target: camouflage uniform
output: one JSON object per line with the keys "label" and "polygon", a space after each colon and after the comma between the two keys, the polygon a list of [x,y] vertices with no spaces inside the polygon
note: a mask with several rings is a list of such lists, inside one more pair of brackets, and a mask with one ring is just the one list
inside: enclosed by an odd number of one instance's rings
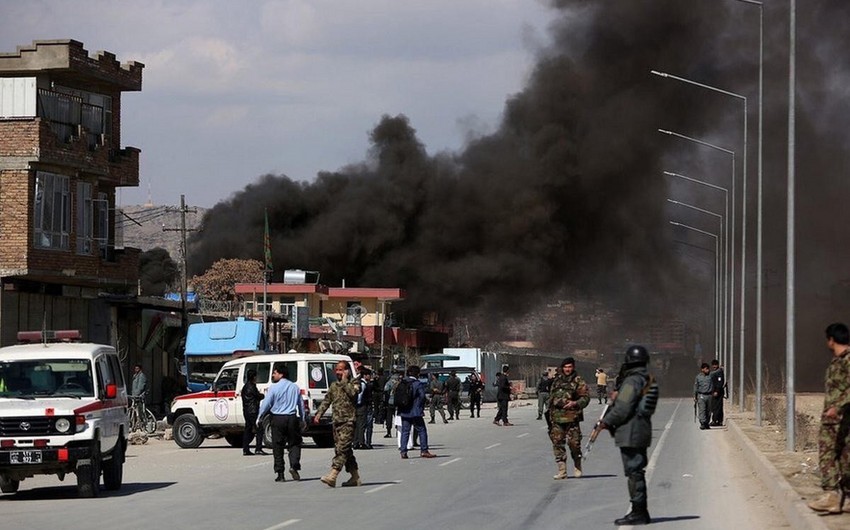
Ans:
{"label": "camouflage uniform", "polygon": [[[548,403],[548,411],[551,423],[549,434],[556,462],[566,462],[566,451],[565,444],[569,447],[572,458],[578,468],[581,464],[581,436],[580,423],[583,419],[583,410],[589,403],[590,399],[587,384],[577,373],[574,372],[568,376],[561,373],[556,376],[551,385]],[[565,408],[569,401],[575,401],[578,407],[570,409]]]}
{"label": "camouflage uniform", "polygon": [[819,459],[819,467],[821,474],[821,485],[824,490],[838,490],[842,469],[850,471],[850,444],[845,444],[841,455],[836,455],[838,434],[844,407],[850,404],[850,348],[840,355],[833,357],[827,369],[825,380],[825,398],[823,412],[833,407],[838,411],[838,418],[833,418],[822,415],[818,439]]}
{"label": "camouflage uniform", "polygon": [[348,473],[358,469],[358,465],[352,448],[355,432],[356,412],[355,405],[360,390],[359,379],[347,382],[337,381],[332,383],[323,401],[316,412],[316,416],[320,416],[332,405],[333,432],[335,445],[335,455],[332,462],[332,468],[338,471],[344,467]]}
{"label": "camouflage uniform", "polygon": [[432,378],[429,384],[429,389],[431,394],[430,411],[430,423],[435,423],[435,412],[439,412],[440,415],[444,423],[447,423],[443,403],[445,390],[444,387],[444,383],[438,379]]}

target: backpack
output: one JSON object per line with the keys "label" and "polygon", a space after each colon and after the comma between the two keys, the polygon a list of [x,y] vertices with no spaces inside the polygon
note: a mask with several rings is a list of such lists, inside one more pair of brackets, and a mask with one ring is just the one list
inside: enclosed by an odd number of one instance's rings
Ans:
{"label": "backpack", "polygon": [[644,417],[650,417],[654,414],[660,395],[660,389],[654,377],[650,375],[641,393],[641,397],[637,406],[637,415]]}
{"label": "backpack", "polygon": [[401,411],[407,411],[411,409],[413,405],[414,397],[413,386],[411,380],[407,378],[404,378],[399,381],[394,390],[393,395],[394,406]]}

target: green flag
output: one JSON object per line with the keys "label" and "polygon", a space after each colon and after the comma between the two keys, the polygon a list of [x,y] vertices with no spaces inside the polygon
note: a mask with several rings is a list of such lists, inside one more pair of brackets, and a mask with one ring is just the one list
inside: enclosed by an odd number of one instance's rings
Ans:
{"label": "green flag", "polygon": [[264,251],[265,271],[272,271],[273,269],[270,242],[270,238],[268,218],[267,209],[265,212],[265,222],[264,241],[263,239],[264,247]]}

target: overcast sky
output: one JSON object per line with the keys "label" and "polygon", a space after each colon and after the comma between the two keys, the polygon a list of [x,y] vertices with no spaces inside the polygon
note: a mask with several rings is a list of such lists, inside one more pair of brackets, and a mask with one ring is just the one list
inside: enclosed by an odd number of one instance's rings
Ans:
{"label": "overcast sky", "polygon": [[118,196],[121,205],[146,203],[149,191],[154,204],[177,204],[182,193],[190,205],[210,207],[267,173],[284,174],[296,180],[312,180],[319,170],[333,170],[365,159],[369,132],[383,114],[406,114],[430,153],[461,148],[469,134],[488,133],[496,128],[506,98],[522,88],[533,64],[536,50],[548,43],[547,27],[553,14],[541,0],[162,0],[0,0],[0,52],[10,52],[35,40],[76,39],[92,54],[102,49],[115,53],[120,62],[144,62],[142,91],[123,94],[122,145],[141,148],[140,188],[124,188]]}

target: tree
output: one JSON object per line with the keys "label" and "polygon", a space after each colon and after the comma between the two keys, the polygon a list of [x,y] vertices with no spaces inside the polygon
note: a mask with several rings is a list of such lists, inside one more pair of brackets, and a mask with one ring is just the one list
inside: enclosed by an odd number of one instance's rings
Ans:
{"label": "tree", "polygon": [[141,295],[150,296],[163,296],[166,291],[179,280],[179,268],[177,264],[170,256],[167,250],[160,247],[156,247],[148,251],[141,253],[139,259],[139,274]]}
{"label": "tree", "polygon": [[192,277],[191,282],[197,294],[205,299],[220,301],[233,301],[235,297],[235,283],[259,283],[263,281],[263,263],[257,260],[229,259],[222,259],[217,261],[203,274]]}

